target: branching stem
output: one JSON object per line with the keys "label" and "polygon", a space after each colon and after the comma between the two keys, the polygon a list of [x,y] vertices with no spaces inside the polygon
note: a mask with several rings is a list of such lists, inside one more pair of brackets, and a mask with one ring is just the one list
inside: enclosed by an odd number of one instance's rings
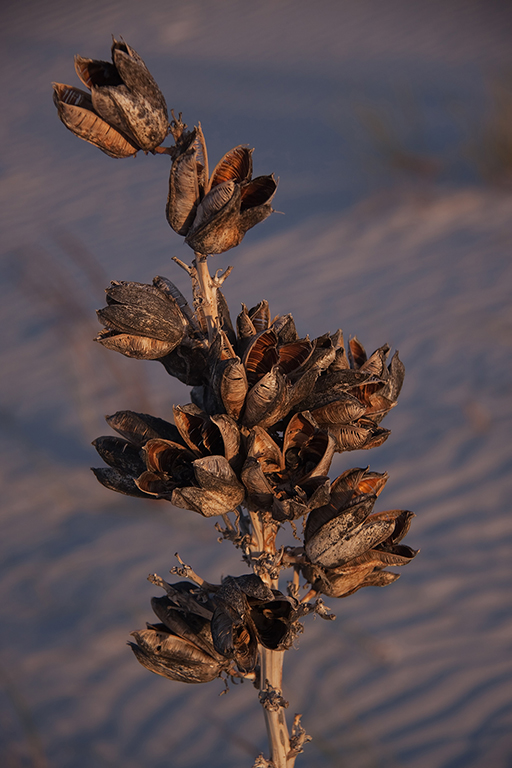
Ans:
{"label": "branching stem", "polygon": [[217,286],[210,276],[207,263],[207,255],[196,253],[194,263],[196,269],[202,303],[201,307],[206,321],[209,341],[211,343],[218,329],[217,290]]}

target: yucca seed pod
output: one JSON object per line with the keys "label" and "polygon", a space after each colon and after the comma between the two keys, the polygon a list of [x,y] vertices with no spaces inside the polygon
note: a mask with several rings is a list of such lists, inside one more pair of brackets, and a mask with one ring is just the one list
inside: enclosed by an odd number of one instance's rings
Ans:
{"label": "yucca seed pod", "polygon": [[355,534],[361,532],[363,523],[371,513],[376,497],[372,495],[359,496],[357,502],[347,509],[338,510],[331,504],[313,510],[309,516],[307,521],[304,540],[306,553],[311,563],[320,565],[326,568],[333,568],[351,558],[345,554],[350,553],[354,558],[365,549],[359,550],[352,541]]}
{"label": "yucca seed pod", "polygon": [[200,488],[191,486],[176,488],[172,495],[172,503],[176,506],[198,512],[206,517],[226,514],[236,508],[245,499],[245,488],[238,480],[226,459],[222,456],[208,456],[193,462],[194,474]]}
{"label": "yucca seed pod", "polygon": [[251,179],[252,169],[252,150],[242,146],[236,147],[224,155],[208,181],[201,177],[203,167],[198,161],[198,150],[195,145],[190,148],[190,156],[180,155],[175,161],[171,170],[167,215],[170,225],[180,234],[186,235],[185,242],[196,252],[204,254],[222,253],[238,245],[247,231],[272,213],[271,201],[277,189],[277,184],[273,176],[264,176]]}
{"label": "yucca seed pod", "polygon": [[280,522],[297,519],[319,506],[325,505],[329,499],[329,479],[327,475],[334,452],[334,442],[327,432],[320,431],[308,413],[293,415],[284,434],[282,451],[267,431],[256,425],[250,432],[247,448],[247,457],[241,476],[247,491],[247,501],[251,509],[260,509],[270,512],[273,518]]}
{"label": "yucca seed pod", "polygon": [[[329,597],[347,597],[362,587],[371,586],[385,586],[399,578],[399,575],[383,570],[388,566],[402,566],[408,564],[419,551],[399,543],[409,530],[411,521],[414,516],[410,511],[394,510],[383,514],[394,521],[394,527],[385,540],[344,563],[331,568],[313,564],[307,564],[302,567],[303,574],[315,590]],[[367,517],[367,524],[371,525],[374,518],[379,516]],[[364,486],[367,482],[361,477],[361,482]],[[375,473],[368,473],[368,480],[373,480],[369,476]],[[349,480],[351,471],[345,475]],[[357,475],[352,474],[352,479]]]}
{"label": "yucca seed pod", "polygon": [[199,604],[209,616],[199,615],[191,610],[185,610],[174,602],[167,595],[160,597],[152,597],[151,602],[152,609],[162,624],[173,633],[192,643],[218,661],[226,661],[215,649],[213,643],[210,623],[215,605],[209,600],[204,603]]}
{"label": "yucca seed pod", "polygon": [[155,286],[137,283],[113,281],[106,291],[107,307],[97,311],[98,319],[106,328],[94,339],[108,348],[116,350],[129,357],[140,359],[159,359],[167,355],[180,344],[185,334],[187,323],[176,300],[171,296],[164,293]]}
{"label": "yucca seed pod", "polygon": [[177,442],[181,441],[180,433],[175,425],[163,419],[147,414],[124,410],[106,417],[107,424],[119,434],[131,443],[141,448],[149,439],[162,439]]}
{"label": "yucca seed pod", "polygon": [[209,600],[197,601],[193,586],[188,582],[180,582],[166,585],[167,596],[151,599],[151,605],[161,624],[147,624],[147,629],[132,633],[137,643],[130,645],[140,663],[152,671],[173,680],[189,683],[209,682],[231,668],[231,662],[214,649],[210,623],[215,605]]}
{"label": "yucca seed pod", "polygon": [[146,469],[144,460],[141,455],[140,449],[128,441],[114,436],[103,436],[96,439],[92,443],[103,460],[111,467],[132,477],[136,477]]}
{"label": "yucca seed pod", "polygon": [[196,147],[192,147],[175,159],[172,165],[169,182],[169,192],[166,210],[166,214],[169,225],[177,234],[185,236],[192,226],[201,197],[202,189],[199,179],[202,169],[197,160],[197,151]]}
{"label": "yucca seed pod", "polygon": [[123,471],[110,467],[102,467],[100,468],[91,468],[97,480],[106,488],[121,494],[145,499],[149,498],[146,493],[139,489],[135,482],[134,478]]}
{"label": "yucca seed pod", "polygon": [[90,89],[93,108],[107,123],[125,134],[138,147],[145,151],[152,151],[162,143],[168,133],[169,127],[167,108],[164,98],[146,66],[135,50],[122,41],[113,39],[112,56],[113,63],[89,59],[79,56],[75,56],[75,69],[82,82]]}
{"label": "yucca seed pod", "polygon": [[240,417],[243,410],[246,397],[249,388],[246,371],[239,357],[227,361],[225,362],[219,384],[219,394],[227,414],[237,421]]}
{"label": "yucca seed pod", "polygon": [[163,625],[150,626],[145,630],[136,631],[131,633],[136,642],[129,644],[138,660],[143,666],[156,674],[175,681],[196,684],[210,682],[229,669],[230,664],[224,659],[220,662],[187,640],[173,634]]}
{"label": "yucca seed pod", "polygon": [[399,574],[378,570],[372,562],[359,565],[353,565],[349,563],[342,567],[335,569],[325,569],[314,566],[309,566],[302,569],[303,575],[316,591],[332,598],[341,598],[350,596],[360,589],[366,586],[385,586],[399,578]]}
{"label": "yucca seed pod", "polygon": [[270,483],[267,479],[259,462],[253,458],[247,458],[242,469],[240,477],[246,489],[246,498],[245,502],[250,511],[272,513],[273,509],[274,496],[273,489]]}
{"label": "yucca seed pod", "polygon": [[[204,385],[207,377],[208,366],[207,363],[207,352],[201,344],[192,342],[188,343],[181,343],[169,353],[158,360],[164,367],[169,374],[173,376],[186,385],[191,387]],[[189,340],[185,337],[184,342]]]}
{"label": "yucca seed pod", "polygon": [[271,320],[269,304],[267,300],[262,300],[254,307],[249,310],[249,317],[255,329],[256,333],[266,330],[270,327]]}
{"label": "yucca seed pod", "polygon": [[286,416],[289,411],[288,386],[285,379],[278,366],[274,366],[272,370],[267,373],[249,390],[246,399],[244,414],[242,420],[244,426],[249,428],[258,424],[263,428],[267,428],[278,422]]}
{"label": "yucca seed pod", "polygon": [[369,419],[362,418],[353,424],[343,425],[337,425],[330,428],[330,431],[336,442],[336,452],[359,450],[367,450],[382,445],[389,436],[390,431],[377,426],[375,422]]}
{"label": "yucca seed pod", "polygon": [[140,147],[130,138],[121,131],[115,128],[107,122],[95,111],[90,94],[72,86],[60,83],[53,83],[53,98],[60,119],[67,128],[78,137],[96,146],[109,156],[118,159],[133,156],[139,151]]}
{"label": "yucca seed pod", "polygon": [[355,397],[347,393],[343,393],[335,400],[328,404],[312,410],[311,414],[320,425],[325,426],[341,425],[349,424],[364,415],[366,411],[366,407]]}
{"label": "yucca seed pod", "polygon": [[286,597],[276,590],[272,590],[264,584],[258,576],[252,574],[246,576],[226,578],[214,596],[214,601],[216,605],[211,624],[213,642],[217,651],[228,658],[233,658],[240,670],[247,673],[255,669],[257,661],[257,643],[271,650],[284,650],[290,647],[297,632],[296,620],[299,614],[296,601]]}
{"label": "yucca seed pod", "polygon": [[248,310],[245,304],[242,303],[242,309],[237,318],[236,323],[239,342],[248,339],[250,339],[257,334],[256,329],[249,316]]}
{"label": "yucca seed pod", "polygon": [[277,336],[280,344],[288,343],[296,340],[300,337],[297,332],[293,318],[291,314],[281,316],[277,316],[272,324],[273,329]]}

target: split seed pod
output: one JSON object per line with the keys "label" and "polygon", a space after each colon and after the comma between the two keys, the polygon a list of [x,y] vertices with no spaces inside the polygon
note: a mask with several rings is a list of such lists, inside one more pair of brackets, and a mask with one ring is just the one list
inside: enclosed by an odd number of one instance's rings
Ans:
{"label": "split seed pod", "polygon": [[214,607],[210,601],[199,603],[195,600],[192,585],[186,582],[180,582],[173,585],[167,585],[170,593],[175,595],[174,600],[168,596],[151,599],[152,608],[161,623],[155,624],[147,624],[147,629],[131,633],[136,642],[130,645],[140,663],[151,671],[172,680],[193,684],[209,682],[229,670],[231,663],[214,649],[210,623]]}
{"label": "split seed pod", "polygon": [[162,143],[168,132],[169,127],[166,103],[157,85],[143,61],[133,48],[124,42],[113,39],[112,48],[112,63],[75,56],[75,69],[83,84],[90,90],[90,94],[62,84],[54,84],[54,99],[61,119],[70,131],[97,146],[112,157],[124,157],[135,154],[139,150],[152,151]]}
{"label": "split seed pod", "polygon": [[209,179],[205,178],[201,145],[204,140],[199,128],[189,148],[175,159],[170,176],[167,215],[169,224],[178,234],[186,235],[185,242],[196,252],[204,254],[222,253],[238,245],[247,231],[272,213],[271,201],[277,188],[277,184],[273,176],[263,176],[252,179],[252,150],[242,146],[235,147],[222,158]]}
{"label": "split seed pod", "polygon": [[172,352],[181,342],[185,334],[187,322],[176,300],[153,285],[149,285],[131,282],[121,282],[113,281],[106,291],[107,307],[97,311],[99,321],[107,327],[94,339],[104,346],[136,359],[160,359]]}
{"label": "split seed pod", "polygon": [[127,135],[116,129],[102,118],[94,109],[90,94],[84,91],[69,85],[58,83],[53,83],[53,98],[60,119],[67,128],[78,137],[94,145],[112,158],[123,158],[135,155],[141,149]]}

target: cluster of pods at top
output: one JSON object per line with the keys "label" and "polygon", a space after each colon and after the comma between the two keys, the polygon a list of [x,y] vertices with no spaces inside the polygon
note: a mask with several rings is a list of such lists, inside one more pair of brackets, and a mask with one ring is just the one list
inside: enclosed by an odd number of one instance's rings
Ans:
{"label": "cluster of pods at top", "polygon": [[[112,62],[75,56],[75,70],[87,91],[61,83],[53,83],[54,102],[61,120],[74,135],[91,143],[113,158],[123,158],[137,154],[138,150],[170,155],[172,159],[166,215],[170,225],[194,251],[203,254],[221,253],[239,244],[247,231],[272,213],[271,201],[278,186],[272,175],[252,178],[252,150],[240,145],[224,155],[209,176],[206,146],[200,125],[189,132],[180,118],[169,123],[166,102],[150,72],[137,52],[123,41],[113,40],[111,51]],[[161,147],[170,132],[175,140],[175,147]]]}
{"label": "cluster of pods at top", "polygon": [[385,345],[368,357],[360,341],[352,338],[346,351],[341,331],[312,339],[299,337],[291,314],[272,318],[266,300],[249,310],[244,305],[233,328],[225,300],[219,290],[219,331],[210,344],[199,312],[193,313],[178,289],[165,278],[155,278],[154,284],[113,283],[107,291],[107,306],[97,313],[105,328],[97,338],[101,343],[131,356],[158,359],[169,373],[192,387],[192,403],[174,407],[174,423],[144,414],[123,410],[106,419],[118,436],[99,437],[94,445],[108,466],[94,470],[99,481],[107,487],[128,495],[166,500],[207,517],[227,514],[241,506],[265,514],[277,524],[306,519],[304,547],[296,554],[302,572],[318,592],[339,596],[365,585],[387,583],[380,572],[387,565],[403,565],[416,553],[400,545],[413,513],[398,511],[370,514],[387,477],[361,469],[330,482],[328,474],[334,453],[379,446],[390,434],[379,423],[395,404],[403,382],[404,368],[396,352],[388,365],[389,346]]}

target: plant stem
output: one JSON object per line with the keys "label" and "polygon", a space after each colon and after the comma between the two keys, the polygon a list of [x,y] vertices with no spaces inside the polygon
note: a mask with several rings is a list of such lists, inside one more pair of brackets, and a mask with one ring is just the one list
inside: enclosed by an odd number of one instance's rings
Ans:
{"label": "plant stem", "polygon": [[[293,768],[295,761],[295,756],[287,758],[290,748],[289,735],[283,708],[287,705],[282,696],[282,675],[284,656],[284,651],[273,651],[260,645],[259,649],[260,669],[260,699],[263,709],[270,750],[270,757],[274,768]],[[253,554],[260,554],[264,551],[275,555],[275,533],[271,537],[265,529],[261,514],[254,512],[250,512],[253,529]],[[266,584],[274,589],[278,589],[278,579],[271,579],[270,575],[264,573],[260,576]]]}
{"label": "plant stem", "polygon": [[202,302],[201,306],[207,325],[209,342],[211,343],[218,328],[218,321],[217,298],[216,294],[217,290],[216,286],[209,273],[207,263],[207,255],[195,252],[195,264]]}
{"label": "plant stem", "polygon": [[[273,651],[259,645],[260,669],[260,700],[262,704],[270,748],[270,757],[274,768],[293,768],[295,761],[295,754],[287,758],[290,751],[290,740],[284,710],[287,705],[282,696],[282,671],[285,651]],[[212,280],[207,265],[207,255],[195,252],[195,265],[201,300],[201,307],[207,326],[209,342],[211,343],[218,330],[217,287],[227,276],[232,268],[228,268],[222,277],[217,275]],[[257,556],[264,553],[275,555],[275,529],[265,525],[261,514],[257,512],[250,512],[253,534],[252,553]],[[272,579],[268,573],[261,573],[261,579],[273,589],[278,589],[278,579]]]}
{"label": "plant stem", "polygon": [[292,768],[296,758],[288,760],[287,756],[290,750],[289,736],[283,706],[288,704],[282,700],[282,672],[284,657],[284,651],[274,651],[260,647],[260,673],[261,677],[260,692],[270,749],[270,756],[275,768]]}

